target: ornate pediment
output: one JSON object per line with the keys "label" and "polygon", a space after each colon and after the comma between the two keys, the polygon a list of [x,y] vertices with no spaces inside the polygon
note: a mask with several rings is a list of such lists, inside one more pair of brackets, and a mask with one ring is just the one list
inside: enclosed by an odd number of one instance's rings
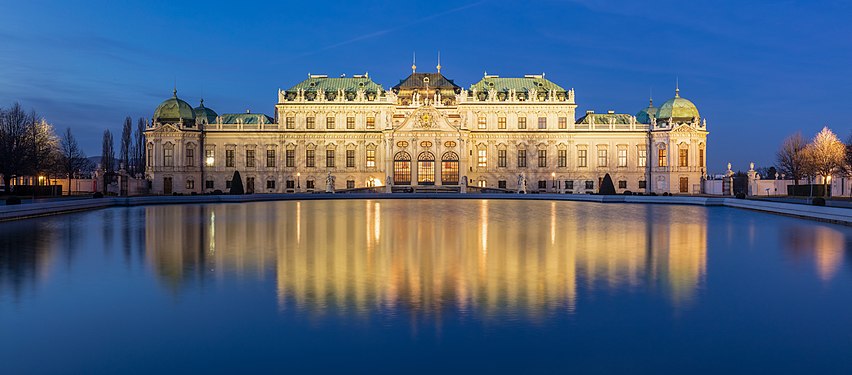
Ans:
{"label": "ornate pediment", "polygon": [[153,133],[177,133],[181,132],[181,130],[175,126],[167,123],[168,124],[162,124],[149,132]]}
{"label": "ornate pediment", "polygon": [[692,133],[698,131],[694,127],[686,123],[682,123],[682,124],[677,125],[669,131],[671,132],[676,133]]}
{"label": "ornate pediment", "polygon": [[414,111],[402,124],[396,131],[410,131],[414,132],[419,131],[438,131],[455,132],[459,130],[448,122],[447,118],[433,107],[429,106],[424,106]]}

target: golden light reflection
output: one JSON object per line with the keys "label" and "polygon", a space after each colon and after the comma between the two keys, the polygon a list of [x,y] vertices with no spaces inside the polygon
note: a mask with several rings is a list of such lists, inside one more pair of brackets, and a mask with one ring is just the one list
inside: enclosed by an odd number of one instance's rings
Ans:
{"label": "golden light reflection", "polygon": [[[146,229],[147,257],[162,277],[174,283],[200,276],[189,272],[197,265],[213,271],[213,276],[252,274],[261,279],[272,273],[276,279],[278,307],[308,310],[318,314],[351,310],[361,312],[402,308],[419,314],[436,315],[448,307],[490,315],[507,313],[540,316],[554,310],[573,312],[578,308],[578,295],[601,287],[625,294],[646,283],[661,283],[674,304],[679,305],[692,299],[706,272],[707,241],[706,212],[703,208],[679,207],[619,206],[617,210],[602,210],[600,205],[567,202],[394,200],[390,201],[315,201],[193,206],[146,206]],[[199,251],[216,243],[216,252]]]}
{"label": "golden light reflection", "polygon": [[805,226],[784,229],[785,238],[781,242],[787,246],[787,251],[794,255],[796,259],[803,258],[813,258],[817,274],[822,281],[829,281],[834,278],[841,267],[846,249],[845,238],[843,232],[824,226],[815,227]]}

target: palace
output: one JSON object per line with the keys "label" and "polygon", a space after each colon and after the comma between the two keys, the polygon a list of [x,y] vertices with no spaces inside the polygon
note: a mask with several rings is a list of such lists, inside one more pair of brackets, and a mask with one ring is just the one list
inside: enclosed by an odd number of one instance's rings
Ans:
{"label": "palace", "polygon": [[413,64],[411,74],[387,91],[366,74],[335,78],[316,74],[288,89],[279,91],[274,117],[256,113],[219,114],[201,102],[197,109],[177,97],[177,92],[158,106],[146,131],[146,175],[154,194],[228,192],[235,171],[239,171],[247,193],[286,193],[373,188],[381,186],[384,191],[438,191],[495,190],[562,193],[596,193],[605,174],[610,174],[618,192],[699,194],[705,174],[707,128],[695,105],[678,93],[658,108],[651,104],[634,115],[587,111],[577,120],[574,90],[564,88],[545,78],[545,74],[506,78],[490,74],[465,89],[443,75],[439,64],[435,73],[419,73]]}

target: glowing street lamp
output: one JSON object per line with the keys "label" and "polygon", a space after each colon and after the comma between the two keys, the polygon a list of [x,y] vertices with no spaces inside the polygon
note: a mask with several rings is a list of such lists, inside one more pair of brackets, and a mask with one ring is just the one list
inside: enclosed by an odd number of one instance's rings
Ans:
{"label": "glowing street lamp", "polygon": [[297,180],[296,191],[299,192],[300,192],[300,173],[297,173]]}
{"label": "glowing street lamp", "polygon": [[556,189],[556,187],[555,172],[553,172],[551,173],[552,183],[552,187],[555,191]]}

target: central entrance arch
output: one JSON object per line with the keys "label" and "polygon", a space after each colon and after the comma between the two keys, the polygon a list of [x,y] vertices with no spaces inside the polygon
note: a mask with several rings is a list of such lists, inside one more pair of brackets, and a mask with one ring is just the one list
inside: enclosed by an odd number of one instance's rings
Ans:
{"label": "central entrance arch", "polygon": [[430,151],[425,151],[418,154],[417,179],[418,185],[435,185],[435,157]]}
{"label": "central entrance arch", "polygon": [[459,157],[455,152],[449,151],[442,154],[441,179],[442,185],[457,185],[459,182]]}
{"label": "central entrance arch", "polygon": [[393,165],[393,180],[396,185],[411,185],[411,155],[404,151],[395,153]]}

